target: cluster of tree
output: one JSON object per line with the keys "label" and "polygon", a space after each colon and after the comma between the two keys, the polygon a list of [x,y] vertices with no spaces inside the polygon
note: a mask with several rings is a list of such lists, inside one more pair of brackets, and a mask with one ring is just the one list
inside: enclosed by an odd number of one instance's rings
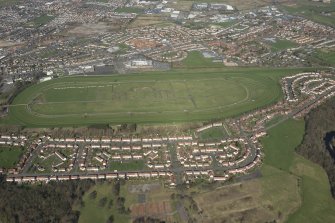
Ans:
{"label": "cluster of tree", "polygon": [[[121,137],[124,135],[128,135],[136,132],[137,126],[136,124],[125,124],[116,126],[112,126],[107,124],[94,124],[94,125],[83,127],[66,128],[58,127],[46,129],[40,130],[42,129],[25,129],[24,128],[25,132],[21,129],[22,133],[25,133],[29,134],[34,133],[42,135],[51,135],[56,138],[73,137],[81,138],[84,137],[94,137],[99,138],[102,136]],[[13,130],[19,131],[20,129],[17,128]],[[0,130],[4,129],[1,126]]]}
{"label": "cluster of tree", "polygon": [[124,123],[124,124],[113,126],[115,125],[103,124],[94,124],[89,126],[88,129],[89,131],[94,132],[105,132],[105,131],[111,134],[112,135],[119,134],[117,135],[124,134],[128,134],[135,133],[137,129],[137,124],[134,123],[130,124]]}
{"label": "cluster of tree", "polygon": [[75,204],[80,204],[83,194],[95,183],[92,181],[78,181],[56,182],[51,182],[47,184],[39,185],[19,185],[6,182],[3,177],[0,176],[0,222],[8,223],[11,222],[77,222],[79,218],[80,212],[71,210]]}
{"label": "cluster of tree", "polygon": [[114,216],[112,215],[107,219],[106,223],[114,223]]}
{"label": "cluster of tree", "polygon": [[166,222],[159,219],[157,219],[150,217],[139,217],[141,218],[137,218],[132,222],[135,223],[164,223]]}
{"label": "cluster of tree", "polygon": [[129,214],[130,212],[130,208],[126,209],[125,204],[125,198],[120,196],[120,190],[121,184],[124,184],[124,181],[120,180],[118,181],[116,181],[113,187],[112,192],[115,198],[115,204],[116,208],[120,214]]}
{"label": "cluster of tree", "polygon": [[198,212],[200,211],[197,205],[197,204],[193,198],[194,197],[184,194],[172,194],[171,197],[173,199],[178,199],[186,202],[183,202],[188,204],[189,205],[184,205],[185,208],[191,210],[196,211],[194,212]]}
{"label": "cluster of tree", "polygon": [[297,152],[308,159],[318,164],[324,168],[328,176],[331,188],[332,195],[335,199],[335,157],[333,156],[333,152],[329,144],[333,141],[328,137],[333,137],[332,132],[335,132],[335,99],[333,98],[317,108],[311,111],[305,118],[306,122],[306,128],[305,133],[302,144],[297,148]]}
{"label": "cluster of tree", "polygon": [[108,200],[107,197],[104,197],[100,199],[98,204],[100,208],[101,207],[102,208],[106,206],[104,205],[106,205]]}
{"label": "cluster of tree", "polygon": [[176,194],[174,193],[169,197],[173,200],[178,202],[179,203],[178,206],[183,206],[188,216],[188,222],[190,222],[194,223],[198,222],[197,218],[193,215],[192,217],[190,213],[194,213],[193,214],[197,213],[200,218],[200,214],[202,214],[202,210],[200,209],[199,208],[196,202],[193,198],[193,195],[194,197],[195,193],[190,193],[192,194],[188,195],[184,193],[180,193]]}

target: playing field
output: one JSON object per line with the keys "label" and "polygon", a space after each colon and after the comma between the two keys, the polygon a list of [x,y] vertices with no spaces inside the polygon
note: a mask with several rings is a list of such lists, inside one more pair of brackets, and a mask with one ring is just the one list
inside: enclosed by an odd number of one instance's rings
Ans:
{"label": "playing field", "polygon": [[19,124],[29,126],[53,126],[76,125],[87,125],[101,123],[158,123],[206,120],[236,115],[249,110],[261,107],[279,99],[281,95],[281,89],[278,81],[278,77],[292,72],[292,70],[251,70],[247,72],[234,71],[224,72],[214,71],[184,71],[180,70],[166,73],[153,73],[111,76],[79,77],[73,77],[61,78],[37,84],[25,90],[16,97],[10,108],[9,117],[1,122],[8,124]]}
{"label": "playing field", "polygon": [[0,168],[14,168],[19,161],[19,160],[21,156],[24,152],[24,149],[20,147],[14,147],[0,146]]}

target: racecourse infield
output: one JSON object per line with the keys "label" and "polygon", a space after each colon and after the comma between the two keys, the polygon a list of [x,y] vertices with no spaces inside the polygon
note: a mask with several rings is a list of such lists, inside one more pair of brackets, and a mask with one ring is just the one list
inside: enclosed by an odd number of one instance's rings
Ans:
{"label": "racecourse infield", "polygon": [[199,121],[224,118],[240,114],[276,102],[282,95],[279,77],[296,72],[291,69],[280,69],[276,70],[262,69],[237,69],[222,71],[222,69],[200,69],[198,70],[176,70],[168,72],[153,72],[136,74],[100,76],[78,76],[57,78],[52,80],[36,84],[26,89],[17,96],[9,107],[9,114],[7,118],[2,120],[1,124],[12,124],[33,127],[66,126],[73,126],[115,123],[157,123]]}

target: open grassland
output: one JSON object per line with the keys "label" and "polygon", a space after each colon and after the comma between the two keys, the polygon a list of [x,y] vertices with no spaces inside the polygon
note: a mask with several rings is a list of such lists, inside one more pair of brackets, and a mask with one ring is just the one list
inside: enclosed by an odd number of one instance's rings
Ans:
{"label": "open grassland", "polygon": [[325,50],[317,50],[312,56],[313,60],[318,60],[322,62],[326,65],[330,66],[334,66],[335,64],[335,50],[331,51]]}
{"label": "open grassland", "polygon": [[[112,192],[113,190],[113,183],[108,182],[104,183],[98,183],[85,193],[83,197],[83,203],[80,208],[79,206],[73,208],[80,211],[79,223],[89,223],[93,222],[98,223],[105,223],[112,214],[116,222],[121,223],[128,223],[130,219],[130,216],[125,214],[120,214],[117,209],[115,203],[117,202],[115,197]],[[107,200],[106,204],[102,207],[101,203],[98,202],[105,197]],[[98,192],[95,198],[90,197],[90,194],[94,191]],[[113,203],[109,206],[109,202]]]}
{"label": "open grassland", "polygon": [[[266,176],[261,178],[233,184],[217,188],[208,192],[197,194],[194,199],[203,212],[201,216],[201,222],[222,222],[223,218],[227,222],[241,222],[241,219],[248,219],[247,222],[273,222],[274,219],[281,221],[286,218],[290,212],[298,207],[299,203],[299,193],[296,184],[296,178],[287,174],[278,173],[274,176]],[[270,166],[265,168],[274,173]]]}
{"label": "open grassland", "polygon": [[74,126],[104,123],[160,123],[197,121],[221,118],[232,116],[273,103],[279,99],[282,95],[279,78],[284,75],[293,74],[302,71],[298,69],[280,69],[276,70],[262,69],[240,69],[201,69],[195,70],[189,69],[172,71],[165,73],[149,73],[126,75],[85,77],[81,76],[56,79],[38,84],[28,88],[16,97],[10,108],[9,116],[2,120],[2,124],[14,124],[32,127],[53,126]]}
{"label": "open grassland", "polygon": [[293,42],[288,40],[284,40],[278,39],[279,40],[275,40],[277,41],[271,44],[272,51],[276,51],[275,52],[291,48],[298,46],[297,44]]}
{"label": "open grassland", "polygon": [[136,171],[143,170],[147,169],[147,168],[144,161],[142,160],[138,160],[136,161],[122,162],[111,162],[109,167],[107,167],[111,170],[126,171]]}
{"label": "open grassland", "polygon": [[0,6],[6,6],[15,4],[20,2],[20,0],[0,0]]}
{"label": "open grassland", "polygon": [[[331,196],[329,183],[325,171],[319,166],[307,160],[296,154],[294,150],[300,143],[302,139],[304,131],[304,121],[297,121],[289,120],[270,130],[269,135],[263,141],[265,156],[265,164],[262,172],[265,178],[276,178],[277,175],[285,175],[297,178],[296,182],[293,186],[283,185],[282,190],[295,190],[298,188],[301,198],[301,203],[296,211],[288,217],[288,222],[335,222],[335,202]],[[273,193],[266,193],[264,198],[268,198],[275,195],[277,191],[273,191]],[[266,169],[268,165],[273,170]],[[271,186],[276,185],[273,180]],[[282,205],[286,205],[284,202]]]}
{"label": "open grassland", "polygon": [[12,147],[0,146],[0,168],[14,168],[15,166],[18,162],[20,158],[24,151],[24,149],[20,147]]}
{"label": "open grassland", "polygon": [[[124,208],[132,211],[128,214],[120,214],[117,208],[117,199],[115,193],[113,193],[113,189],[115,182],[99,182],[83,195],[83,204],[73,207],[74,210],[80,211],[79,223],[93,222],[98,223],[105,223],[112,214],[114,218],[114,222],[123,223],[130,222],[138,217],[147,216],[158,218],[167,222],[176,222],[178,219],[178,214],[173,206],[172,201],[170,197],[173,192],[176,192],[172,189],[164,188],[159,180],[137,180],[131,181],[132,180],[121,183],[120,192],[120,197],[124,198]],[[105,206],[101,207],[101,201],[104,197],[107,201]],[[93,191],[97,192],[95,199],[91,196]]]}
{"label": "open grassland", "polygon": [[229,137],[229,135],[225,128],[221,126],[222,127],[215,127],[205,130],[200,133],[199,134],[199,139],[202,140],[206,141],[207,140],[221,140],[223,138]]}
{"label": "open grassland", "polygon": [[264,148],[264,152],[266,156],[264,163],[272,166],[278,169],[283,170],[288,172],[292,165],[294,157],[294,149],[299,145],[302,140],[303,135],[304,131],[304,124],[301,120],[300,122],[296,121],[288,121],[284,123],[286,124],[282,124],[270,130],[269,136],[264,138],[262,141]]}
{"label": "open grassland", "polygon": [[288,221],[289,223],[292,222],[296,223],[301,222],[335,222],[335,200],[331,197],[329,181],[325,172],[321,167],[311,161],[307,160],[300,156],[296,155],[292,169],[293,173],[294,173],[301,177],[300,180],[301,194],[303,202],[300,207],[295,213],[291,215]]}
{"label": "open grassland", "polygon": [[46,14],[44,14],[40,16],[35,18],[32,22],[37,26],[44,25],[48,23],[49,22],[54,19],[54,17]]}
{"label": "open grassland", "polygon": [[169,26],[174,24],[167,20],[166,20],[160,16],[154,15],[139,15],[141,16],[137,16],[135,20],[129,24],[129,28],[135,28],[143,26],[148,26],[152,25],[159,26]]}

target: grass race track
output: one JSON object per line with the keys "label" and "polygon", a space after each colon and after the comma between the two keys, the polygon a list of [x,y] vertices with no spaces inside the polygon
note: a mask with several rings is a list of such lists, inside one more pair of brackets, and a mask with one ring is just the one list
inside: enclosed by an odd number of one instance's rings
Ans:
{"label": "grass race track", "polygon": [[151,73],[109,76],[81,76],[60,78],[37,84],[25,90],[16,97],[10,107],[9,116],[0,123],[5,124],[12,124],[32,127],[55,126],[74,126],[104,123],[157,123],[195,121],[222,118],[239,114],[274,102],[281,97],[281,88],[278,81],[280,76],[296,73],[296,71],[289,69],[273,70],[263,69],[259,70],[255,69],[205,69],[193,70],[187,69],[185,70],[178,70],[162,73]]}

